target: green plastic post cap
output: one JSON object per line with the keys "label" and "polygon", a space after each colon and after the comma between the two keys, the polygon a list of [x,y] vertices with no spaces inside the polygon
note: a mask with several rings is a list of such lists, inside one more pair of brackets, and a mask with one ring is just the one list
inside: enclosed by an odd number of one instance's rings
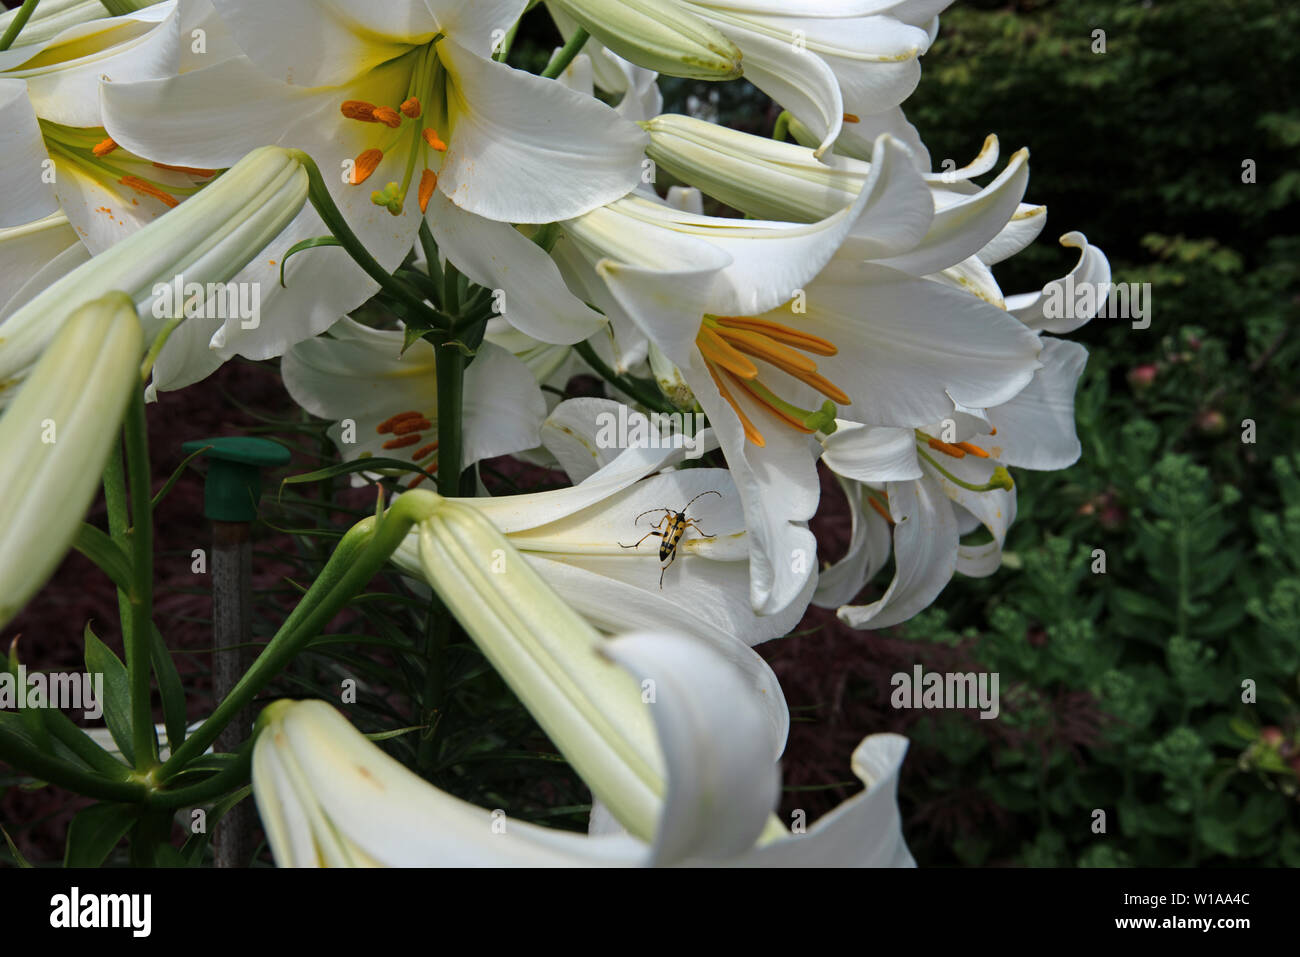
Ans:
{"label": "green plastic post cap", "polygon": [[261,470],[290,462],[290,451],[281,445],[266,439],[234,436],[184,442],[182,449],[187,454],[203,451],[210,462],[205,482],[204,514],[210,520],[233,522],[250,522],[257,517],[257,504],[261,494]]}

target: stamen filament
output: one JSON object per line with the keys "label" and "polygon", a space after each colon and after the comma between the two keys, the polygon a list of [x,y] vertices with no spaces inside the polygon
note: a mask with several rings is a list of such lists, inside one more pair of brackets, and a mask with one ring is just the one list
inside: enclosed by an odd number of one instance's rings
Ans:
{"label": "stamen filament", "polygon": [[815,430],[804,425],[803,421],[793,413],[799,411],[774,395],[756,380],[746,381],[728,372],[738,386],[760,404],[798,431],[811,435]]}
{"label": "stamen filament", "polygon": [[1014,482],[1008,470],[1003,466],[999,466],[995,469],[989,482],[981,486],[964,481],[946,470],[922,448],[918,447],[918,454],[946,479],[956,485],[967,490],[975,492],[985,492],[999,489],[1009,491],[1014,490]]}
{"label": "stamen filament", "polygon": [[765,438],[741,408],[738,402],[723,383],[713,365],[709,362],[706,366],[720,394],[731,406],[736,413],[741,423],[747,440],[759,447],[765,447]]}

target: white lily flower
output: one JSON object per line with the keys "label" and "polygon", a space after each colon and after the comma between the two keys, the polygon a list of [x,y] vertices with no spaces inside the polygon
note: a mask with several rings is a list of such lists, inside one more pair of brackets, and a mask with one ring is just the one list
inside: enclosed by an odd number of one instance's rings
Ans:
{"label": "white lily flower", "polygon": [[801,120],[819,144],[817,155],[825,153],[846,128],[852,128],[868,118],[894,109],[913,92],[920,78],[919,58],[929,49],[933,34],[888,15],[876,15],[885,4],[866,2],[827,3],[823,0],[787,0],[779,4],[763,0],[691,0],[682,6],[714,26],[742,49],[744,76]]}
{"label": "white lily flower", "polygon": [[0,172],[0,188],[9,200],[0,216],[0,228],[41,220],[61,209],[93,254],[104,250],[198,190],[214,171],[166,168],[118,147],[104,131],[99,105],[99,83],[147,79],[175,73],[178,61],[179,15],[176,2],[171,0],[124,16],[80,22],[77,18],[87,13],[80,6],[68,6],[67,16],[29,22],[19,37],[20,44],[0,53],[0,144],[9,160]]}
{"label": "white lily flower", "polygon": [[[904,271],[960,262],[988,241],[979,230],[967,235],[958,221],[934,233],[935,202],[904,148],[884,136],[877,143],[869,177],[849,207],[809,225],[702,217],[632,197],[567,223],[555,254],[572,281],[609,315],[617,336],[650,338],[678,368],[715,428],[740,492],[751,536],[751,599],[756,610],[770,614],[785,608],[803,588],[798,569],[815,555],[815,543],[803,523],[815,512],[818,495],[815,432],[833,430],[838,406],[851,406],[842,416],[869,424],[920,426],[948,414],[954,401],[977,409],[1003,404],[1027,384],[1037,366],[1038,338],[1002,310]],[[1006,177],[1023,187],[1021,156]]]}
{"label": "white lily flower", "polygon": [[[77,306],[117,289],[126,292],[137,305],[146,341],[151,343],[171,318],[197,310],[212,315],[224,294],[208,284],[228,282],[269,244],[277,257],[283,250],[276,238],[303,206],[307,193],[307,173],[290,151],[268,146],[250,154],[194,198],[54,281],[33,287],[40,290],[28,299],[21,290],[10,302],[11,309],[0,322],[0,406],[37,360]],[[168,339],[154,367],[155,382],[198,381],[220,363],[205,346],[212,334],[202,318],[183,320]],[[200,284],[198,290],[182,287],[181,297],[174,296],[174,285],[182,275],[186,284]],[[242,324],[241,316],[221,313],[222,326]],[[81,250],[75,246],[63,255],[75,257]]]}
{"label": "white lily flower", "polygon": [[[454,500],[459,505],[487,518],[532,570],[584,621],[583,629],[614,633],[632,628],[668,627],[708,642],[747,675],[754,693],[765,702],[778,755],[788,732],[788,715],[775,674],[749,646],[784,635],[799,622],[815,587],[813,564],[802,573],[799,599],[779,615],[755,616],[748,603],[748,540],[735,486],[725,470],[697,468],[664,471],[682,460],[688,450],[682,441],[615,449],[599,442],[601,415],[618,416],[619,403],[598,399],[575,399],[562,402],[542,426],[543,442],[577,484],[570,488],[529,494]],[[679,541],[676,558],[665,575],[656,542],[629,548],[650,529],[636,518],[647,509],[685,506],[688,500],[711,489],[719,494],[704,496],[691,511],[708,535],[692,530]],[[395,564],[413,577],[430,581],[417,532],[412,532],[392,556]],[[708,432],[695,437],[700,452],[713,442]]]}
{"label": "white lily flower", "polygon": [[132,389],[139,388],[139,360],[142,350],[141,328],[131,299],[122,293],[111,293],[82,305],[67,318],[21,389],[0,418],[0,446],[7,466],[0,473],[0,600],[0,628],[13,618],[54,571],[70,546],[98,488],[102,470]]}
{"label": "white lily flower", "polygon": [[[1080,448],[1074,426],[1073,401],[1076,385],[1087,359],[1087,351],[1078,344],[1045,337],[1040,358],[1043,364],[1027,387],[1011,401],[981,414],[968,410],[921,430],[845,426],[823,439],[825,464],[836,474],[851,506],[852,532],[847,555],[823,573],[814,603],[838,609],[838,618],[853,627],[883,628],[906,621],[933,603],[956,571],[975,578],[991,575],[1000,567],[1003,542],[1016,513],[1016,495],[1006,465],[1045,471],[1066,468],[1079,458]],[[894,577],[881,599],[863,606],[850,603],[888,559],[891,538],[896,567]],[[987,529],[990,541],[975,545],[960,544],[960,537],[982,525]]]}
{"label": "white lily flower", "polygon": [[[471,4],[454,0],[397,0],[379,5],[338,0],[212,0],[240,54],[170,79],[106,85],[103,95],[106,124],[117,143],[177,165],[220,167],[252,146],[270,142],[301,149],[315,159],[342,214],[371,254],[387,270],[397,266],[410,249],[425,213],[443,254],[474,279],[477,263],[506,249],[519,271],[548,269],[544,256],[529,256],[511,223],[545,223],[582,213],[631,190],[639,179],[644,135],[602,103],[489,59],[493,43],[524,11],[526,0]],[[256,330],[231,329],[212,345],[222,354],[269,358],[323,331],[375,291],[375,283],[339,248],[317,248],[297,257],[287,266],[287,289],[273,289],[264,309],[275,316]],[[286,232],[286,246],[326,232],[314,210],[307,210]],[[511,312],[542,309],[524,296]],[[544,319],[561,328],[566,317],[549,313]],[[269,281],[278,267],[267,264],[261,270]]]}
{"label": "white lily flower", "polygon": [[[299,405],[318,417],[334,420],[326,432],[347,461],[376,457],[408,461],[431,474],[437,471],[438,404],[435,347],[421,338],[403,352],[406,337],[402,330],[376,330],[346,317],[331,328],[328,338],[320,337],[297,344],[280,361],[285,388]],[[466,370],[463,391],[463,462],[466,467],[482,459],[537,447],[546,407],[536,380],[527,366],[504,348],[484,341]],[[420,473],[376,470],[399,479],[408,488],[419,484],[426,477]],[[353,473],[353,485],[366,485],[366,474]]]}
{"label": "white lily flower", "polygon": [[[625,834],[591,837],[510,820],[503,811],[480,808],[446,794],[402,766],[354,729],[336,710],[321,701],[276,702],[264,710],[253,758],[254,793],[273,854],[279,866],[420,866],[910,866],[913,862],[902,839],[895,794],[897,774],[907,744],[897,735],[870,735],[855,752],[852,766],[867,788],[818,821],[803,835],[762,830],[777,796],[778,776],[763,747],[760,717],[732,669],[699,643],[668,632],[629,634],[602,644],[605,678],[622,685],[628,677],[636,706],[653,716],[667,777],[663,800],[655,804],[655,832],[642,841]],[[643,704],[635,679],[654,683],[653,703]]]}

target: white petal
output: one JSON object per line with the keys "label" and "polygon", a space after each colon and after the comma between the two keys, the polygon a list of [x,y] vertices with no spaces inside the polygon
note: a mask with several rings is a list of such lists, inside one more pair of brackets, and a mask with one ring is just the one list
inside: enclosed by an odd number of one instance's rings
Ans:
{"label": "white petal", "polygon": [[0,192],[6,199],[0,215],[0,228],[19,226],[44,218],[58,211],[59,206],[50,183],[45,181],[47,170],[52,171],[35,113],[28,97],[25,82],[0,78],[0,148],[6,160],[0,166]]}
{"label": "white petal", "polygon": [[551,80],[528,74],[473,54],[448,38],[438,46],[449,73],[448,96],[452,128],[449,148],[439,177],[439,187],[456,205],[487,218],[516,223],[545,223],[575,217],[628,193],[639,183],[647,134],[598,101],[580,95]]}
{"label": "white petal", "polygon": [[25,283],[67,249],[79,244],[78,236],[62,213],[55,213],[34,222],[0,230],[0,315],[4,314],[3,308]]}
{"label": "white petal", "polygon": [[532,373],[518,358],[500,347],[484,341],[465,373],[463,421],[463,464],[467,466],[480,460],[533,448],[540,444],[539,430],[546,413],[546,406]]}
{"label": "white petal", "polygon": [[1047,207],[1022,203],[1005,227],[978,252],[979,259],[987,265],[992,266],[1009,258],[1030,245],[1038,236],[1046,225],[1047,215]]}
{"label": "white petal", "polygon": [[880,425],[919,427],[949,415],[954,401],[979,409],[1007,401],[1027,385],[1038,366],[1039,341],[1006,313],[963,292],[867,264],[834,264],[809,287],[806,318],[781,310],[770,315],[778,321],[804,327],[839,345],[840,354],[818,360],[819,371],[848,392],[855,402],[841,411],[841,416]]}
{"label": "white petal", "polygon": [[523,14],[528,5],[527,0],[424,0],[441,30],[462,46],[482,57],[490,56],[497,42]]}
{"label": "white petal", "polygon": [[[22,69],[15,74],[26,77],[33,106],[42,118],[70,126],[92,127],[101,125],[99,98],[101,83],[130,82],[175,74],[179,61],[179,18],[174,4],[165,4],[107,22],[117,26],[83,43],[98,47],[97,52],[81,55],[82,44],[73,45],[76,58],[38,69]],[[75,29],[91,32],[102,23],[89,23]],[[55,52],[47,49],[45,56],[49,57]]]}
{"label": "white petal", "polygon": [[440,252],[475,283],[492,290],[501,289],[505,294],[505,319],[516,328],[542,342],[570,345],[585,340],[606,324],[605,318],[587,306],[568,290],[554,261],[538,246],[510,225],[481,217],[461,209],[440,193],[431,200],[427,218]]}
{"label": "white petal", "polygon": [[907,739],[895,734],[875,734],[864,738],[853,754],[852,769],[866,786],[865,790],[847,800],[811,825],[807,832],[757,848],[735,862],[735,866],[786,867],[911,867],[916,865],[904,841],[896,793],[899,773],[908,745]]}
{"label": "white petal", "polygon": [[881,264],[917,275],[934,273],[974,256],[1002,230],[1018,209],[1028,182],[1028,151],[1023,149],[1012,155],[1005,170],[983,190],[938,209],[929,232],[916,248],[899,256],[878,260]]}
{"label": "white petal", "polygon": [[820,571],[814,601],[818,607],[835,608],[850,602],[887,562],[892,549],[891,529],[888,523],[867,504],[868,490],[862,484],[837,476],[837,480],[843,490],[849,505],[851,518],[850,542],[844,556],[834,564]]}
{"label": "white petal", "polygon": [[211,0],[239,46],[267,77],[304,88],[342,83],[433,39],[439,28],[421,0],[366,0],[365,4],[337,0]]}
{"label": "white petal", "polygon": [[753,847],[780,795],[779,773],[770,758],[775,746],[764,710],[741,671],[717,656],[704,654],[700,641],[666,632],[642,633],[617,637],[604,647],[605,652],[655,691],[650,707],[664,755],[667,772],[667,787],[654,850],[654,864],[668,865],[690,858],[709,860],[737,856]]}
{"label": "white petal", "polygon": [[574,485],[581,483],[621,454],[622,449],[613,444],[601,442],[598,438],[602,416],[609,416],[616,421],[623,404],[614,400],[594,397],[585,397],[566,400],[558,404],[541,426],[541,442],[556,459]]}
{"label": "white petal", "polygon": [[822,461],[837,474],[861,482],[895,481],[920,478],[922,474],[916,448],[916,436],[914,430],[883,427],[871,427],[845,420],[838,420],[836,431],[822,440],[823,450]]}
{"label": "white petal", "polygon": [[1067,468],[1079,458],[1081,447],[1075,431],[1074,398],[1077,382],[1087,362],[1088,350],[1076,343],[1044,337],[1040,360],[1043,364],[1027,387],[1010,402],[987,411],[989,420],[998,430],[997,435],[980,442],[1006,465],[1038,470],[1055,470]]}
{"label": "white petal", "polygon": [[958,543],[958,531],[953,509],[938,484],[923,480],[912,482],[889,483],[887,489],[891,514],[895,522],[894,535],[895,575],[882,598],[865,606],[842,606],[838,613],[839,619],[854,628],[883,628],[903,622],[927,608],[937,597],[951,578],[955,568]]}
{"label": "white petal", "polygon": [[[1041,331],[1064,334],[1080,327],[1093,318],[1096,310],[1082,311],[1076,309],[1072,291],[1090,285],[1096,294],[1094,301],[1098,304],[1104,301],[1110,288],[1111,272],[1108,260],[1100,249],[1089,244],[1084,234],[1074,231],[1060,237],[1060,245],[1080,249],[1079,261],[1067,276],[1047,284],[1041,292],[1007,297],[1007,309],[1028,326]],[[1049,317],[1049,310],[1057,313]]]}

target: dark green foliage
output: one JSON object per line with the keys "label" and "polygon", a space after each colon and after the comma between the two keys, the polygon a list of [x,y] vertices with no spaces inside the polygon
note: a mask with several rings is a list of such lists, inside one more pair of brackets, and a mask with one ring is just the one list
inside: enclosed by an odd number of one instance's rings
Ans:
{"label": "dark green foliage", "polygon": [[[998,268],[1008,293],[1034,289],[1072,264],[1049,240],[1077,228],[1108,252],[1118,280],[1152,283],[1153,324],[1142,331],[1119,319],[1100,319],[1074,334],[1092,353],[1077,402],[1083,459],[1061,474],[1016,473],[1021,511],[1008,542],[1008,566],[988,580],[955,579],[933,612],[907,626],[917,641],[954,641],[962,632],[983,667],[1000,672],[1010,739],[974,735],[958,716],[938,720],[917,742],[942,754],[949,769],[903,793],[917,807],[971,793],[992,808],[963,833],[909,829],[919,861],[1093,866],[1300,865],[1300,704],[1300,486],[1297,309],[1300,242],[1294,225],[1300,181],[1294,160],[1300,129],[1290,78],[1300,74],[1300,9],[1282,2],[1194,0],[1145,4],[1073,0],[1067,3],[962,3],[948,13],[909,111],[939,166],[946,156],[963,163],[986,131],[999,133],[1005,153],[1024,144],[1033,152],[1029,200],[1049,205],[1049,227],[1035,248]],[[1106,53],[1094,53],[1092,30],[1106,32]],[[1095,808],[1106,812],[1106,833],[1093,833]],[[1257,183],[1242,182],[1246,159],[1255,160]],[[1094,573],[1098,548],[1105,553],[1105,574]]]}

